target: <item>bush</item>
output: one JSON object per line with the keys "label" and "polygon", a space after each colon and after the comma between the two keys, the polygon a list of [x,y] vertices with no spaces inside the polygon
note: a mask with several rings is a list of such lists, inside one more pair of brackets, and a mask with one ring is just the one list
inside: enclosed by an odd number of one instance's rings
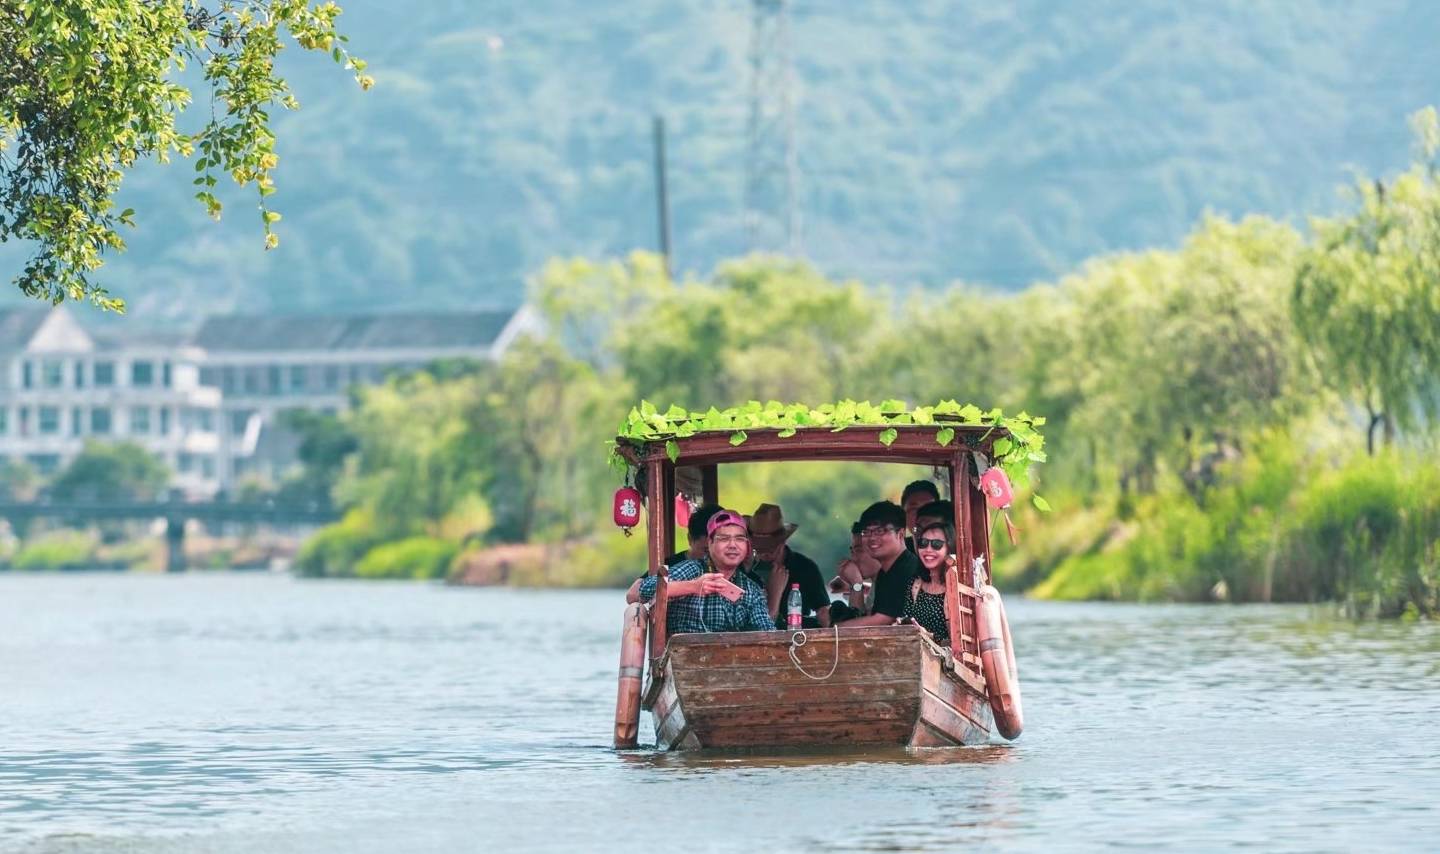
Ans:
{"label": "bush", "polygon": [[355,573],[358,577],[370,579],[437,579],[446,577],[459,550],[455,543],[426,536],[417,536],[376,546],[368,551],[355,567]]}
{"label": "bush", "polygon": [[296,556],[295,567],[297,573],[305,577],[350,577],[356,575],[356,566],[362,557],[381,542],[372,514],[366,509],[358,508],[347,512],[341,521],[321,529],[305,542]]}
{"label": "bush", "polygon": [[57,530],[42,535],[21,545],[13,561],[14,568],[20,570],[51,570],[87,568],[95,565],[97,545],[96,538],[90,533],[72,530]]}

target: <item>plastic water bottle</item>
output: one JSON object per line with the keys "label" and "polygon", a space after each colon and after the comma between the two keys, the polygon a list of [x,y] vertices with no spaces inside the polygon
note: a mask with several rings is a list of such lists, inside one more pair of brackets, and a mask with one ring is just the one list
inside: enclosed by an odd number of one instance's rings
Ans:
{"label": "plastic water bottle", "polygon": [[792,583],[787,599],[787,613],[786,622],[787,630],[798,630],[802,628],[803,618],[803,604],[799,584]]}

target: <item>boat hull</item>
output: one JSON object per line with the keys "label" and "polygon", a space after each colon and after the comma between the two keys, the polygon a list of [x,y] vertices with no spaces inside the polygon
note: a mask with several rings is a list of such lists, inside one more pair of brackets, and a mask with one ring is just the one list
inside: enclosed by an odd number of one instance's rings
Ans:
{"label": "boat hull", "polygon": [[671,637],[664,655],[653,665],[644,703],[654,719],[658,748],[667,750],[711,748],[778,748],[874,745],[949,747],[986,743],[993,719],[980,675],[958,665],[918,626],[904,625],[840,630],[837,640],[834,630],[807,630],[804,645],[793,647],[791,631],[687,634]]}

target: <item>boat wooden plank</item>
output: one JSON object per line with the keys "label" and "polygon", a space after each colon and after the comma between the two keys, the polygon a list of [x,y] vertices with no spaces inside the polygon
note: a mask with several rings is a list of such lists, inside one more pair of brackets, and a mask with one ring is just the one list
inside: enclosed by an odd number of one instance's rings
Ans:
{"label": "boat wooden plank", "polygon": [[977,744],[988,740],[989,734],[988,728],[982,730],[976,723],[931,693],[927,691],[922,696],[920,707],[920,716],[923,721],[961,744]]}
{"label": "boat wooden plank", "polygon": [[[769,631],[689,633],[676,634],[670,639],[673,649],[712,646],[758,645],[771,644],[784,647],[789,645],[791,633],[783,630]],[[919,626],[909,625],[854,627],[842,628],[840,635],[842,642],[853,639],[864,640],[914,638],[920,636]],[[826,641],[831,637],[829,629],[814,629],[809,631],[815,634],[823,634]]]}
{"label": "boat wooden plank", "polygon": [[[676,675],[677,687],[683,691],[726,688],[763,687],[810,684],[816,681],[804,676],[787,659],[783,664],[737,667],[693,669],[682,671]],[[919,676],[919,661],[905,662],[882,662],[858,664],[839,664],[825,683],[841,683],[898,680],[903,679],[916,680]],[[823,674],[829,670],[830,662],[805,663],[808,672]]]}
{"label": "boat wooden plank", "polygon": [[920,748],[943,748],[963,746],[961,742],[956,741],[947,734],[933,727],[922,718],[917,722],[909,742],[909,747]]}
{"label": "boat wooden plank", "polygon": [[687,706],[687,718],[693,726],[702,731],[718,728],[747,726],[762,729],[778,726],[846,724],[881,724],[894,721],[904,721],[908,727],[918,720],[922,698],[914,694],[905,698],[890,700],[864,700],[842,701],[820,705],[788,705],[765,708],[753,707],[737,707],[699,708]]}
{"label": "boat wooden plank", "polygon": [[[732,648],[712,648],[700,649],[672,648],[669,654],[673,663],[681,669],[747,666],[789,663],[789,644],[781,646],[743,646]],[[902,643],[890,641],[863,641],[851,643],[842,639],[839,654],[840,665],[872,661],[913,660],[919,655],[919,635]],[[836,655],[833,640],[812,641],[796,653],[804,665],[822,663],[828,667]]]}
{"label": "boat wooden plank", "polygon": [[705,748],[786,746],[793,745],[816,745],[907,744],[914,727],[914,719],[858,724],[854,722],[818,725],[809,723],[764,726],[742,725],[710,728],[698,726],[693,730],[698,740]]}
{"label": "boat wooden plank", "polygon": [[681,689],[680,694],[685,705],[694,715],[714,709],[733,708],[754,708],[761,712],[773,709],[796,708],[813,708],[817,706],[861,700],[885,701],[918,698],[920,691],[917,680],[912,677],[908,679],[853,682],[831,682],[789,686],[753,686],[697,690]]}

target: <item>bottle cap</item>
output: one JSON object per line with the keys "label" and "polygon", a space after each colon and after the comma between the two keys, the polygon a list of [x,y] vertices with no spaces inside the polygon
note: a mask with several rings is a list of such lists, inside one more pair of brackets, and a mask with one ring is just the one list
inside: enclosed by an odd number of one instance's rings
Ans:
{"label": "bottle cap", "polygon": [[799,588],[799,584],[797,583],[792,583],[791,585],[791,589],[794,590],[798,590]]}

